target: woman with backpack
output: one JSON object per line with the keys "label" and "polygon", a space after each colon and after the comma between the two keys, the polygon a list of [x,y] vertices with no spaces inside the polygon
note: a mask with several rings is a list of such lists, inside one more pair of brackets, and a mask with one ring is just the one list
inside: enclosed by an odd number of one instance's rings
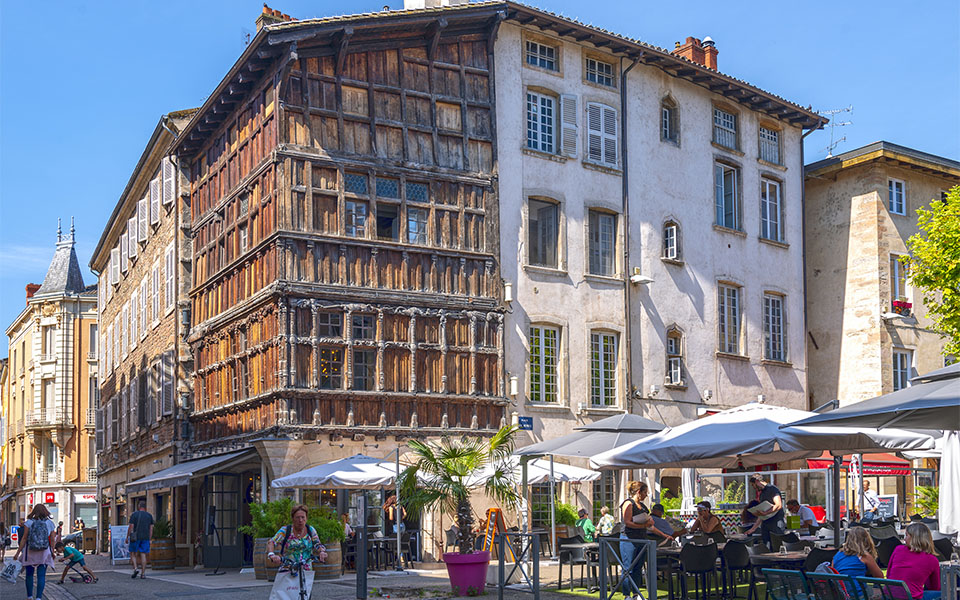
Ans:
{"label": "woman with backpack", "polygon": [[[42,599],[47,567],[54,569],[52,550],[56,541],[56,534],[57,526],[50,518],[50,512],[44,504],[38,504],[33,509],[24,524],[22,531],[21,542],[15,555],[14,560],[22,556],[22,564],[25,568],[25,576],[27,596],[27,600]],[[36,595],[34,595],[34,574],[35,570],[37,575]]]}
{"label": "woman with backpack", "polygon": [[[884,578],[883,574],[876,560],[877,551],[870,535],[863,527],[851,527],[847,533],[844,543],[832,560],[832,567],[839,574],[848,575],[852,577],[865,577]],[[855,581],[858,590],[862,589],[860,584]]]}
{"label": "woman with backpack", "polygon": [[[267,544],[267,558],[273,565],[281,565],[284,560],[294,564],[310,561],[315,557],[321,561],[326,559],[325,547],[321,543],[316,530],[307,524],[308,508],[302,504],[293,507],[291,511],[292,524],[281,527],[274,536]],[[286,598],[282,590],[288,583],[286,578],[281,578],[278,573],[270,599]],[[312,586],[313,574],[311,570],[308,585]]]}

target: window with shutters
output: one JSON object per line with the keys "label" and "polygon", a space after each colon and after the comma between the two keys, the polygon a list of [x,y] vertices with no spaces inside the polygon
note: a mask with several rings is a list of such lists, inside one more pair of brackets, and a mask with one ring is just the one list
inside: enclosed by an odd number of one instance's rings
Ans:
{"label": "window with shutters", "polygon": [[769,179],[761,178],[761,186],[760,205],[761,209],[760,222],[760,238],[778,242],[784,242],[782,220],[781,187],[779,182]]}
{"label": "window with shutters", "polygon": [[120,265],[121,259],[119,246],[118,246],[111,250],[110,261],[110,282],[113,286],[119,283],[120,275]]}
{"label": "window with shutters", "polygon": [[760,159],[770,163],[779,165],[781,164],[780,137],[780,131],[776,129],[760,126],[758,135],[759,139],[759,147]]}
{"label": "window with shutters", "polygon": [[150,223],[154,225],[158,224],[160,220],[161,190],[161,182],[159,177],[152,180],[149,185],[150,211],[149,210]]}
{"label": "window with shutters", "polygon": [[136,214],[128,220],[127,234],[128,238],[129,253],[131,260],[135,260],[138,255],[138,248],[139,246],[137,242],[138,230],[137,219]]}
{"label": "window with shutters", "polygon": [[167,312],[173,309],[175,302],[175,275],[176,271],[175,258],[175,247],[173,242],[167,248],[165,254],[165,268],[164,305]]}
{"label": "window with shutters", "polygon": [[146,196],[138,202],[137,207],[138,229],[138,240],[141,242],[147,242],[149,227],[148,228],[149,206],[149,200]]}
{"label": "window with shutters", "polygon": [[530,91],[526,92],[526,146],[530,149],[548,153],[555,153],[556,123],[556,97],[548,95]]}
{"label": "window with shutters", "polygon": [[663,230],[663,237],[662,258],[671,261],[680,261],[682,257],[681,251],[680,234],[680,227],[675,221],[669,220],[664,223]]}
{"label": "window with shutters", "polygon": [[592,331],[590,338],[590,370],[591,374],[590,387],[590,405],[603,407],[616,405],[616,381],[618,350],[618,337],[615,333]]}
{"label": "window with shutters", "polygon": [[131,350],[136,348],[139,330],[139,322],[140,320],[138,312],[139,307],[138,298],[138,291],[134,290],[131,294],[130,301],[130,313],[129,318],[130,336],[130,344]]}
{"label": "window with shutters", "polygon": [[587,103],[587,143],[586,160],[608,167],[616,168],[618,164],[618,141],[617,112],[614,108],[598,103]]}
{"label": "window with shutters", "polygon": [[173,204],[175,197],[175,172],[174,165],[169,157],[164,157],[161,163],[162,177],[162,203],[165,205]]}
{"label": "window with shutters", "polygon": [[150,303],[150,276],[148,273],[141,282],[140,287],[140,292],[138,298],[138,313],[140,320],[140,329],[141,339],[146,336],[148,329],[148,307]]}
{"label": "window with shutters", "polygon": [[784,296],[766,292],[763,296],[763,322],[764,344],[764,359],[773,361],[786,362],[786,356],[784,306]]}
{"label": "window with shutters", "polygon": [[168,351],[163,354],[163,377],[162,400],[162,416],[172,415],[173,411],[175,388],[175,374],[174,351]]}
{"label": "window with shutters", "polygon": [[740,172],[738,167],[723,163],[715,163],[715,224],[729,229],[740,230],[739,184]]}
{"label": "window with shutters", "polygon": [[684,379],[682,355],[683,343],[683,335],[681,331],[674,327],[667,329],[665,351],[667,363],[666,366],[665,385],[680,386],[685,385]]}
{"label": "window with shutters", "polygon": [[129,347],[129,303],[125,303],[122,309],[121,316],[121,340],[122,354],[123,358],[127,358]]}
{"label": "window with shutters", "polygon": [[154,264],[152,272],[152,283],[151,306],[151,322],[156,322],[159,320],[160,312],[161,286],[160,267],[159,262]]}
{"label": "window with shutters", "polygon": [[121,252],[120,269],[122,273],[126,274],[128,270],[129,253],[127,232],[125,231],[120,237],[120,248]]}
{"label": "window with shutters", "polygon": [[617,222],[616,214],[590,209],[588,222],[589,256],[589,273],[593,275],[616,276],[616,261],[615,254]]}
{"label": "window with shutters", "polygon": [[112,446],[118,444],[119,438],[118,426],[119,406],[119,396],[117,395],[110,400],[111,414],[110,419],[111,441]]}
{"label": "window with shutters", "polygon": [[559,224],[560,212],[558,203],[546,199],[530,198],[528,202],[528,265],[557,268],[559,263],[558,254]]}
{"label": "window with shutters", "polygon": [[713,142],[721,146],[731,149],[737,150],[739,146],[738,142],[737,115],[733,113],[714,107],[713,116],[714,114]]}
{"label": "window with shutters", "polygon": [[132,436],[140,428],[139,414],[139,378],[134,378],[130,385],[129,415],[130,423],[130,430]]}
{"label": "window with shutters", "polygon": [[718,287],[718,330],[719,336],[718,351],[722,353],[741,355],[741,288],[733,284],[720,283]]}
{"label": "window with shutters", "polygon": [[104,439],[104,408],[101,406],[96,409],[95,416],[95,441],[97,452],[101,451],[105,448]]}
{"label": "window with shutters", "polygon": [[120,438],[124,440],[128,438],[129,434],[128,424],[129,402],[129,387],[125,385],[121,393],[121,399],[120,414],[118,415],[119,427],[120,431],[119,434]]}
{"label": "window with shutters", "polygon": [[529,362],[530,377],[529,388],[529,398],[531,402],[558,403],[558,369],[560,330],[554,327],[539,325],[531,325],[529,332],[530,357]]}
{"label": "window with shutters", "polygon": [[106,331],[106,338],[103,345],[103,351],[105,364],[104,365],[107,373],[112,372],[113,331],[113,324],[107,326]]}
{"label": "window with shutters", "polygon": [[525,64],[531,66],[551,71],[559,71],[559,54],[558,47],[556,46],[536,41],[526,40],[525,45]]}
{"label": "window with shutters", "polygon": [[587,57],[584,65],[585,73],[585,80],[589,82],[609,87],[616,87],[616,80],[614,76],[614,64]]}
{"label": "window with shutters", "polygon": [[662,99],[660,108],[661,112],[660,127],[661,141],[670,142],[675,144],[679,144],[679,108],[676,102],[669,96]]}

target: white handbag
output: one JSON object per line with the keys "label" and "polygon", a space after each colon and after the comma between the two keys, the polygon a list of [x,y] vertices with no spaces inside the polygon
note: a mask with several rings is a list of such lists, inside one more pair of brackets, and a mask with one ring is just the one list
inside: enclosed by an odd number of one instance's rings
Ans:
{"label": "white handbag", "polygon": [[[299,576],[288,572],[278,572],[276,576],[269,600],[300,600],[300,589]],[[313,570],[304,569],[303,572],[305,598],[310,599],[315,574]]]}
{"label": "white handbag", "polygon": [[0,578],[10,583],[17,584],[17,578],[22,568],[22,563],[16,560],[8,559],[4,563],[2,571],[0,571]]}

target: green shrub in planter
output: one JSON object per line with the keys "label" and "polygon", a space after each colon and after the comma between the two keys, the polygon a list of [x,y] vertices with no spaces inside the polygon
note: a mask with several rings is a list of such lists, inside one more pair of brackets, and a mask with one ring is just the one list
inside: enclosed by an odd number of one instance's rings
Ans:
{"label": "green shrub in planter", "polygon": [[153,530],[153,539],[158,540],[164,539],[172,537],[172,530],[170,522],[166,517],[161,515],[155,520]]}
{"label": "green shrub in planter", "polygon": [[557,525],[563,525],[571,527],[575,527],[578,519],[577,508],[573,505],[560,502],[556,502],[555,507],[555,517]]}
{"label": "green shrub in planter", "polygon": [[[257,538],[272,538],[282,527],[292,523],[290,512],[296,504],[289,498],[283,498],[278,500],[261,503],[250,503],[251,524],[239,527],[238,532]],[[345,537],[343,525],[336,517],[336,513],[328,507],[313,507],[308,509],[307,524],[315,528],[322,543],[342,542]]]}

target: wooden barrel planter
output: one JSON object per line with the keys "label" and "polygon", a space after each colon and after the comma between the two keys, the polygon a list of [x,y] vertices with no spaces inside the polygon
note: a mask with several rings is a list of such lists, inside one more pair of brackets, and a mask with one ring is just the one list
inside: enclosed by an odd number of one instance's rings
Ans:
{"label": "wooden barrel planter", "polygon": [[316,562],[312,565],[315,572],[315,579],[334,579],[342,576],[342,551],[340,542],[336,542],[326,545],[325,544],[327,556],[324,562]]}
{"label": "wooden barrel planter", "polygon": [[175,541],[171,538],[164,538],[162,539],[155,539],[151,540],[149,556],[149,562],[152,568],[157,570],[166,569],[174,569],[176,561]]}
{"label": "wooden barrel planter", "polygon": [[278,570],[277,566],[270,563],[267,559],[267,544],[271,538],[255,538],[253,550],[253,564],[256,579],[261,580],[274,581]]}

